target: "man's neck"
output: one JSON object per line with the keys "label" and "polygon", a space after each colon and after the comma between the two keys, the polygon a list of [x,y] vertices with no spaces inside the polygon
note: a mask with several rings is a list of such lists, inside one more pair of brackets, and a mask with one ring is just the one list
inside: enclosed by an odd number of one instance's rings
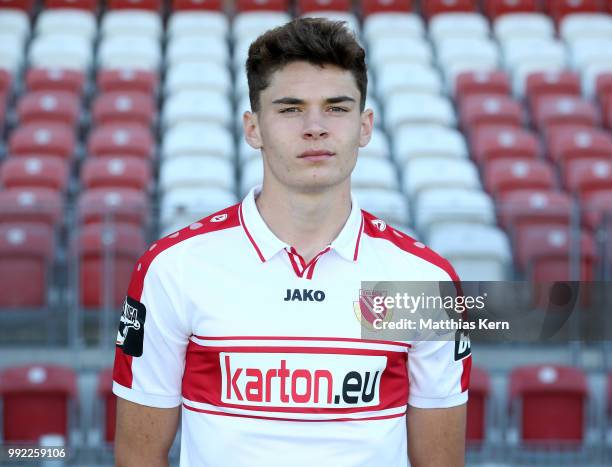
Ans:
{"label": "man's neck", "polygon": [[347,183],[324,192],[314,193],[305,193],[264,187],[256,200],[258,211],[269,228],[282,241],[294,247],[307,263],[336,238],[345,224],[351,211],[350,185]]}

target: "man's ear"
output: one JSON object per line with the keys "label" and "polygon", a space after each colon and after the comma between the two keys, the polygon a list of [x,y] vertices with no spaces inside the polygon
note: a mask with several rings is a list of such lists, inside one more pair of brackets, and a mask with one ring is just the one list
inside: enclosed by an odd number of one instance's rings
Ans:
{"label": "man's ear", "polygon": [[359,146],[364,147],[368,144],[371,138],[373,129],[373,111],[370,109],[365,109],[361,114],[361,122],[360,131]]}
{"label": "man's ear", "polygon": [[261,149],[263,145],[259,128],[258,117],[256,113],[249,111],[245,111],[243,115],[243,130],[245,137],[246,142],[255,149]]}

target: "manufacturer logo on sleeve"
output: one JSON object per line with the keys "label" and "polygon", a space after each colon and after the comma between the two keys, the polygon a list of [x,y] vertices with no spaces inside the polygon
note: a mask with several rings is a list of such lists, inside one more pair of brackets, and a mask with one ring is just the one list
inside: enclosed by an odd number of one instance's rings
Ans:
{"label": "manufacturer logo on sleeve", "polygon": [[116,341],[116,345],[122,348],[124,353],[132,356],[139,357],[143,354],[144,326],[146,315],[146,308],[141,302],[134,300],[129,296],[124,300],[123,311],[121,317]]}

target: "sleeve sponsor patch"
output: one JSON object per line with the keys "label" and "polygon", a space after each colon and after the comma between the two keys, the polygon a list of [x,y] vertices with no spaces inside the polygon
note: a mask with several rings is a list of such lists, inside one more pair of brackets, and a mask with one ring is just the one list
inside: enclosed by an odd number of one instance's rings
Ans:
{"label": "sleeve sponsor patch", "polygon": [[121,317],[116,341],[116,345],[122,348],[124,354],[136,357],[142,356],[143,350],[144,330],[144,326],[146,315],[146,307],[140,302],[135,300],[128,296],[124,301],[123,310]]}
{"label": "sleeve sponsor patch", "polygon": [[467,357],[471,354],[471,344],[469,336],[467,331],[461,330],[457,330],[455,336],[454,359],[456,361],[462,360]]}

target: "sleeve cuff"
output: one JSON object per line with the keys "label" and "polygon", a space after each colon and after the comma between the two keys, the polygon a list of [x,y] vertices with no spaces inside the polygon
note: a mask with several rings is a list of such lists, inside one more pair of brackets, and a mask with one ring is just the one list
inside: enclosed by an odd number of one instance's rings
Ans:
{"label": "sleeve cuff", "polygon": [[119,397],[138,404],[158,408],[173,408],[181,405],[181,396],[153,395],[134,390],[121,385],[116,382],[113,382],[113,393]]}
{"label": "sleeve cuff", "polygon": [[444,398],[428,398],[417,396],[410,394],[408,404],[411,406],[418,408],[447,408],[465,404],[468,399],[468,391],[464,391],[464,392]]}

